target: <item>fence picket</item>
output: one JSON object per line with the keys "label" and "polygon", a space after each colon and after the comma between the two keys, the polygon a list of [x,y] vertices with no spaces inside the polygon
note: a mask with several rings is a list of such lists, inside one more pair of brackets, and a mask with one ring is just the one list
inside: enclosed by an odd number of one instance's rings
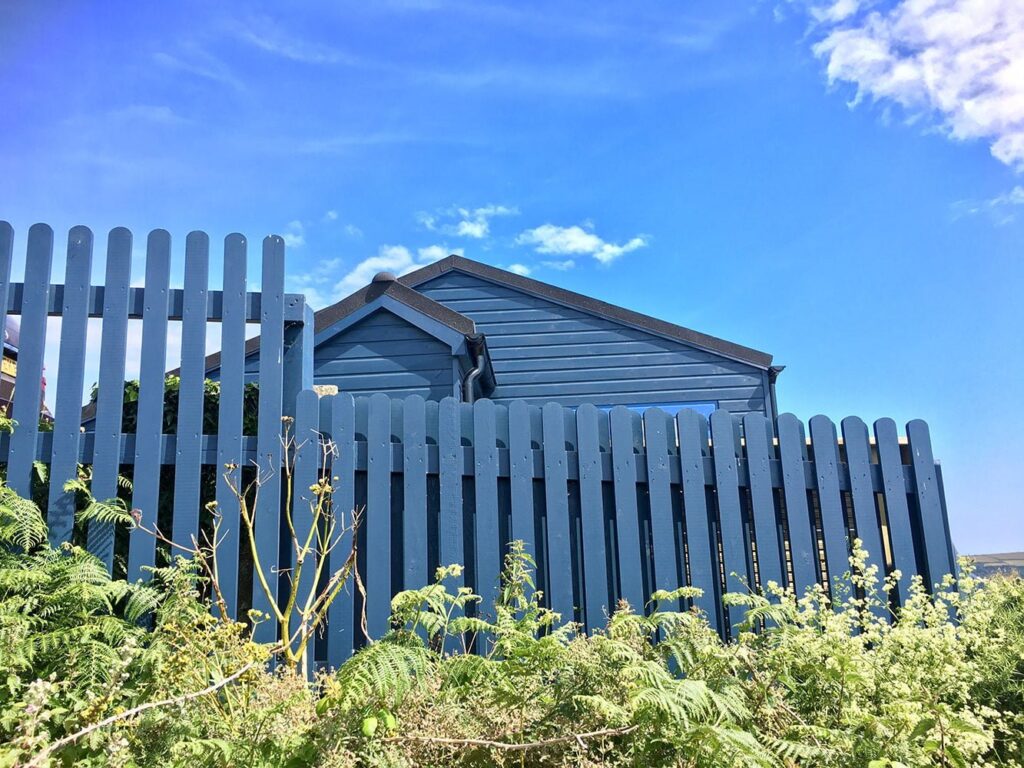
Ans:
{"label": "fence picket", "polygon": [[53,246],[53,231],[46,224],[35,224],[29,229],[22,306],[17,384],[13,405],[13,417],[19,426],[11,436],[8,460],[7,485],[19,495],[30,498],[39,427],[49,294],[49,286]]}
{"label": "fence picket", "polygon": [[[465,564],[463,537],[464,532],[462,482],[463,464],[459,403],[453,398],[444,398],[440,403],[438,411],[439,429],[440,479],[439,552],[441,566]],[[458,586],[463,586],[463,577],[453,578],[452,583]]]}
{"label": "fence picket", "polygon": [[[93,460],[92,493],[97,499],[106,500],[116,497],[120,470],[121,438],[127,343],[128,313],[128,300],[131,270],[132,235],[129,230],[120,227],[111,230],[108,236],[104,286],[104,298],[95,426],[95,448]],[[114,528],[113,524],[94,521],[88,527],[88,549],[104,563],[108,570],[112,570],[114,550]]]}
{"label": "fence picket", "polygon": [[786,517],[790,546],[790,555],[793,572],[793,581],[790,585],[798,595],[802,596],[806,590],[818,581],[818,558],[808,503],[805,466],[807,450],[803,424],[791,413],[780,415],[777,422],[783,479],[783,492],[786,509]]}
{"label": "fence picket", "polygon": [[[719,523],[726,592],[742,592],[752,580],[747,568],[748,559],[748,545],[745,538],[743,518],[739,495],[738,464],[739,453],[738,426],[735,418],[727,411],[718,408],[710,418],[712,439]],[[737,625],[743,620],[745,613],[741,607],[726,608],[727,626],[734,638],[738,633]]]}
{"label": "fence picket", "polygon": [[370,397],[367,439],[368,446],[366,523],[367,623],[371,637],[381,637],[387,630],[390,611],[391,583],[391,401],[386,394],[377,393]]}
{"label": "fence picket", "polygon": [[66,481],[77,478],[81,427],[81,415],[88,322],[88,305],[92,264],[93,236],[91,231],[83,226],[76,226],[69,231],[63,297],[56,400],[47,515],[50,541],[56,544],[71,541],[75,519],[75,494],[63,492]]}
{"label": "fence picket", "polygon": [[[857,535],[868,554],[867,565],[876,567],[878,578],[882,580],[885,576],[885,554],[881,540],[881,533],[872,485],[869,436],[866,424],[858,417],[847,417],[841,421],[841,427],[850,478],[851,494]],[[874,610],[880,617],[889,614],[884,606],[878,605]]]}
{"label": "fence picket", "polygon": [[673,425],[668,414],[658,408],[649,408],[644,412],[643,417],[647,463],[647,483],[649,492],[654,570],[653,588],[659,590],[671,591],[681,587],[676,549],[675,517],[672,501],[669,444],[670,438],[674,444]]}
{"label": "fence picket", "polygon": [[320,410],[319,397],[314,390],[302,390],[296,399],[295,417],[294,478],[293,507],[291,511],[292,523],[300,552],[308,546],[313,549],[300,564],[292,546],[287,549],[289,560],[283,566],[291,569],[289,582],[297,578],[298,582],[297,599],[293,612],[290,629],[293,633],[303,619],[300,611],[308,597],[313,594],[316,564],[321,556],[314,529],[314,510],[319,503],[319,496],[311,489],[318,484],[322,451],[320,440],[319,417]]}
{"label": "fence picket", "polygon": [[547,555],[548,593],[546,597],[550,607],[566,621],[575,621],[573,591],[571,541],[567,488],[568,472],[565,444],[565,428],[562,405],[547,402],[542,409],[543,427]]}
{"label": "fence picket", "polygon": [[[284,301],[283,289],[285,273],[284,244],[280,237],[269,236],[264,239],[262,255],[258,437],[257,444],[257,470],[261,475],[261,486],[255,509],[255,546],[260,563],[267,564],[276,562],[279,555],[281,530],[279,509],[282,490],[280,469],[283,458],[282,433],[283,399]],[[278,628],[271,605],[280,599],[280,578],[277,571],[265,567],[266,588],[258,579],[253,588],[253,608],[267,615],[267,619],[256,626],[254,637],[258,642],[271,642],[277,638]]]}
{"label": "fence picket", "polygon": [[849,570],[848,564],[849,550],[847,542],[847,528],[839,486],[837,437],[835,426],[827,417],[819,415],[810,419],[810,431],[815,463],[819,506],[825,547],[826,563],[830,583]]}
{"label": "fence picket", "polygon": [[[353,522],[359,511],[356,506],[355,487],[356,461],[355,406],[353,397],[346,392],[332,397],[330,430],[334,446],[331,468],[335,491],[332,500],[332,510],[339,534],[338,543],[330,554],[329,570],[333,574],[342,568],[353,550]],[[350,657],[355,648],[354,595],[354,576],[349,574],[348,582],[338,593],[328,612],[328,639],[327,656],[328,666],[336,669]]]}
{"label": "fence picket", "polygon": [[705,416],[691,409],[683,409],[676,416],[680,450],[679,456],[689,571],[689,585],[702,590],[702,595],[694,600],[694,604],[704,612],[715,631],[722,632],[722,605],[720,595],[721,578],[718,563],[718,550],[707,502],[704,467],[704,460],[710,456],[708,426]]}
{"label": "fence picket", "polygon": [[610,413],[610,424],[614,487],[617,557],[619,581],[619,598],[626,600],[633,609],[639,613],[643,612],[646,601],[642,576],[641,543],[636,492],[636,470],[635,453],[638,440],[640,416],[623,406],[615,406]]}
{"label": "fence picket", "polygon": [[243,460],[244,388],[247,274],[247,242],[245,236],[235,233],[225,237],[224,249],[221,338],[220,399],[218,409],[218,425],[216,483],[216,502],[221,521],[220,534],[223,538],[219,549],[226,554],[220,566],[221,590],[231,615],[236,615],[238,590],[238,555],[242,543],[239,501],[234,490],[241,491]]}
{"label": "fence picket", "polygon": [[[163,440],[163,418],[168,315],[168,292],[170,268],[170,235],[164,230],[155,230],[148,235],[147,246],[139,392],[137,409],[132,506],[140,512],[142,525],[151,530],[156,527],[160,494]],[[137,528],[130,532],[128,578],[131,582],[144,576],[143,567],[152,567],[155,563],[155,540],[151,535]]]}
{"label": "fence picket", "polygon": [[204,429],[205,359],[209,254],[209,238],[204,232],[193,231],[186,237],[184,289],[178,411],[177,416],[172,539],[184,545],[199,535],[201,501],[200,496],[201,448]]}
{"label": "fence picket", "polygon": [[783,559],[777,524],[770,465],[771,424],[763,415],[750,413],[743,417],[743,424],[756,545],[760,586],[763,590],[771,582],[781,586],[785,584],[782,567]]}
{"label": "fence picket", "polygon": [[426,436],[426,411],[424,399],[418,395],[413,395],[405,401],[403,417],[403,466],[404,500],[402,521],[403,527],[403,552],[404,568],[402,589],[415,589],[425,586],[428,582],[427,459]]}
{"label": "fence picket", "polygon": [[905,480],[896,425],[892,419],[884,418],[874,422],[874,430],[881,469],[886,517],[894,568],[902,573],[896,585],[899,604],[904,605],[909,596],[910,577],[916,572],[917,563],[907,500]]}
{"label": "fence picket", "polygon": [[920,420],[912,420],[905,426],[914,474],[914,489],[917,502],[916,513],[923,540],[927,573],[925,582],[930,589],[941,582],[946,575],[957,573],[956,563],[951,550],[948,526],[942,507],[942,495],[938,484],[935,460],[933,456],[928,425]]}
{"label": "fence picket", "polygon": [[582,404],[577,411],[577,436],[582,527],[582,546],[585,625],[590,632],[605,625],[605,612],[610,613],[612,602],[608,590],[608,571],[606,541],[605,536],[606,530],[602,482],[603,476],[600,446],[599,419],[603,416],[593,404]]}
{"label": "fence picket", "polygon": [[475,592],[483,598],[477,609],[484,615],[491,614],[491,607],[498,595],[502,543],[500,539],[497,484],[498,470],[498,454],[496,440],[496,407],[491,400],[478,400],[473,405],[473,430],[475,506],[474,513],[475,563]]}

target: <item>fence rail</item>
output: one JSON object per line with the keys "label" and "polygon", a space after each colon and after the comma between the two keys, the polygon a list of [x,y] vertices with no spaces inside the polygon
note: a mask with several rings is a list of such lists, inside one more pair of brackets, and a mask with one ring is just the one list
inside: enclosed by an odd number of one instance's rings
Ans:
{"label": "fence rail", "polygon": [[[21,317],[14,434],[0,436],[0,460],[11,488],[30,494],[35,461],[49,465],[48,522],[55,543],[74,535],[74,498],[61,490],[82,464],[92,465],[94,496],[112,498],[122,471],[133,476],[132,504],[151,528],[163,502],[174,539],[184,541],[199,533],[203,504],[215,499],[223,516],[220,585],[229,605],[270,611],[262,590],[240,582],[247,574],[236,499],[223,474],[226,465],[269,468],[256,509],[256,544],[261,562],[276,564],[269,581],[287,578],[290,554],[282,544],[284,521],[282,416],[294,417],[295,526],[310,526],[309,488],[319,472],[331,472],[338,513],[366,509],[357,539],[365,597],[346,590],[331,608],[328,631],[318,646],[318,658],[336,666],[364,641],[359,629],[364,611],[371,637],[387,631],[391,596],[399,590],[424,585],[439,564],[463,563],[464,581],[487,599],[494,597],[507,542],[522,539],[537,562],[543,601],[564,616],[593,629],[621,599],[639,609],[654,590],[693,586],[704,591],[694,602],[723,635],[733,631],[738,617],[722,604],[722,593],[775,582],[801,590],[844,573],[852,539],[859,536],[881,573],[901,571],[894,600],[904,602],[912,573],[933,584],[955,569],[941,480],[924,421],[909,422],[904,441],[890,418],[868,425],[852,416],[837,426],[820,415],[805,425],[788,413],[773,424],[756,413],[739,419],[720,409],[707,418],[690,409],[671,417],[657,408],[639,414],[621,406],[605,412],[591,406],[473,403],[333,395],[321,397],[312,390],[313,319],[303,296],[284,294],[284,241],[272,236],[263,240],[261,292],[248,292],[247,240],[236,233],[225,238],[221,287],[210,286],[208,237],[195,231],[185,239],[185,286],[170,288],[171,236],[159,229],[147,237],[144,287],[131,287],[132,235],[122,227],[109,232],[103,286],[91,285],[93,238],[87,227],[76,227],[69,233],[63,284],[51,284],[53,232],[44,224],[28,231],[25,281],[10,283],[14,230],[0,221],[0,328],[7,313]],[[38,430],[47,317],[62,317],[53,433]],[[121,418],[129,319],[142,319],[142,353],[136,430],[126,435]],[[221,386],[217,435],[203,434],[206,326],[221,324]],[[256,437],[243,434],[245,328],[260,323],[259,424]],[[88,318],[102,319],[94,431],[81,432],[81,408]],[[182,325],[179,398],[175,434],[163,434],[168,321]],[[157,558],[153,539],[135,530],[127,544],[127,577],[138,578]],[[87,531],[87,546],[110,566],[114,556],[114,532],[100,524]],[[271,620],[257,627],[257,639],[272,640],[277,628]],[[344,557],[353,542],[344,540],[330,557]],[[320,440],[333,443],[334,454],[317,449]],[[203,471],[217,479],[204,488]]]}

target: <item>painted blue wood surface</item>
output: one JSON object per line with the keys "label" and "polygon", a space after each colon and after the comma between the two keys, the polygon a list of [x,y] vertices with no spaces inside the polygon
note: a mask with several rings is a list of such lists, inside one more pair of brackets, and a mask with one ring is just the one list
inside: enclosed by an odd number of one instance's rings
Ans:
{"label": "painted blue wood surface", "polygon": [[46,224],[35,224],[29,229],[22,304],[17,384],[12,411],[12,415],[18,426],[11,437],[8,458],[7,484],[22,497],[31,497],[33,463],[36,459],[37,438],[40,412],[50,276],[53,247],[53,231]]}
{"label": "painted blue wood surface", "polygon": [[247,241],[243,235],[234,232],[225,238],[223,268],[223,298],[222,302],[220,398],[218,408],[218,422],[216,500],[221,522],[219,533],[222,537],[220,548],[224,555],[220,568],[221,590],[229,610],[233,615],[237,612],[238,582],[238,554],[242,545],[242,524],[236,491],[242,491],[244,394],[245,303],[247,291]]}
{"label": "painted blue wood surface", "polygon": [[257,470],[263,478],[255,508],[255,546],[270,592],[268,596],[254,573],[253,608],[268,617],[257,626],[254,636],[258,642],[271,642],[276,639],[278,629],[271,603],[279,598],[279,574],[271,571],[268,564],[276,562],[279,555],[280,527],[282,444],[284,326],[284,286],[285,265],[283,240],[275,235],[264,238],[262,256],[262,283],[259,387],[258,454]]}
{"label": "painted blue wood surface", "polygon": [[[744,592],[752,581],[747,569],[748,560],[742,513],[740,504],[737,460],[739,455],[738,425],[733,416],[725,411],[719,410],[712,414],[710,421],[712,438],[718,518],[726,592]],[[729,630],[734,638],[738,633],[737,627],[746,614],[740,606],[726,609]]]}
{"label": "painted blue wood surface", "polygon": [[610,411],[610,426],[614,488],[617,557],[619,580],[619,598],[626,600],[635,612],[642,613],[647,599],[643,586],[639,516],[636,495],[636,466],[635,451],[640,440],[640,416],[624,407],[618,406]]}
{"label": "painted blue wood surface", "polygon": [[611,613],[613,603],[608,591],[608,554],[606,544],[606,528],[604,510],[603,478],[599,421],[608,419],[593,404],[584,404],[577,411],[576,416],[581,518],[582,526],[583,589],[584,623],[589,632],[606,625],[606,615]]}
{"label": "painted blue wood surface", "polygon": [[750,494],[752,506],[760,584],[762,590],[771,582],[784,587],[783,568],[783,556],[776,517],[770,464],[771,456],[770,451],[771,427],[767,419],[759,414],[748,414],[742,419],[745,442]]}
{"label": "painted blue wood surface", "polygon": [[[879,582],[885,578],[885,557],[872,482],[871,448],[866,424],[859,417],[847,417],[841,421],[841,427],[849,474],[855,523],[857,535],[868,555],[867,565],[875,567]],[[877,614],[884,616],[888,613],[884,606],[879,605],[874,609]]]}
{"label": "painted blue wood surface", "polygon": [[[353,543],[353,521],[360,511],[356,506],[355,489],[356,457],[354,398],[346,392],[331,398],[332,403],[330,428],[335,450],[331,464],[335,492],[332,499],[332,510],[340,538],[330,554],[330,571],[333,575],[341,570],[352,553]],[[354,596],[354,579],[351,575],[330,607],[328,615],[328,666],[336,669],[350,657],[355,647]]]}
{"label": "painted blue wood surface", "polygon": [[677,559],[675,525],[671,483],[669,440],[675,442],[673,421],[664,411],[654,408],[644,412],[643,417],[647,462],[647,482],[649,495],[654,567],[654,589],[670,591],[681,586]]}
{"label": "painted blue wood surface", "polygon": [[556,403],[548,403],[542,408],[544,451],[544,465],[547,549],[548,561],[548,605],[566,621],[575,621],[575,616],[572,577],[572,555],[567,485],[568,473],[565,446],[565,429],[562,407]]}
{"label": "painted blue wood surface", "polygon": [[918,568],[907,500],[906,485],[896,424],[892,419],[883,418],[876,421],[873,426],[881,470],[886,517],[894,568],[902,575],[896,584],[898,603],[903,606],[908,598],[911,578]]}
{"label": "painted blue wood surface", "polygon": [[316,565],[320,555],[317,537],[313,527],[315,511],[320,505],[319,496],[311,489],[319,483],[322,453],[320,438],[320,407],[318,394],[311,390],[304,390],[297,395],[295,411],[294,490],[292,516],[296,546],[288,548],[290,561],[284,565],[291,569],[289,583],[297,579],[298,587],[296,604],[291,619],[292,633],[301,624],[303,606],[312,604]]}
{"label": "painted blue wood surface", "polygon": [[[761,369],[637,329],[464,273],[448,272],[417,286],[417,290],[436,301],[475,320],[478,331],[486,334],[498,385],[491,397],[500,403],[520,399],[541,404],[549,400],[575,406],[588,401],[599,405],[706,400],[719,402],[719,406],[738,413],[753,411],[767,413]],[[722,364],[722,369],[707,369],[708,364]]]}
{"label": "painted blue wood surface", "polygon": [[928,426],[923,420],[912,420],[905,426],[911,461],[914,472],[914,490],[917,501],[916,511],[923,540],[927,573],[925,583],[930,589],[941,583],[946,575],[956,575],[957,569],[949,543],[948,523],[942,507],[942,494],[938,482]]}
{"label": "painted blue wood surface", "polygon": [[492,606],[498,595],[503,543],[500,536],[497,479],[498,475],[497,424],[496,406],[491,400],[479,400],[473,404],[474,429],[473,434],[474,459],[475,517],[474,526],[476,583],[472,586],[483,599],[479,609],[482,614],[493,620]]}
{"label": "painted blue wood surface", "polygon": [[[95,456],[93,464],[92,492],[95,498],[102,500],[111,499],[117,494],[123,409],[123,397],[126,361],[128,317],[128,294],[131,276],[132,233],[120,226],[109,232],[105,267],[103,311],[95,427]],[[108,570],[112,569],[114,552],[114,528],[112,524],[93,521],[88,525],[88,549],[104,562]]]}
{"label": "painted blue wood surface", "polygon": [[790,585],[800,597],[819,580],[818,556],[808,503],[805,465],[808,458],[803,424],[792,414],[780,414],[777,424],[783,488],[793,574],[793,581]]}
{"label": "painted blue wood surface", "polygon": [[[132,505],[141,514],[141,525],[152,531],[156,528],[161,484],[161,461],[168,318],[168,291],[170,268],[170,235],[164,230],[154,230],[148,236],[145,275],[145,301],[143,323],[133,483]],[[136,528],[130,532],[128,579],[132,581],[145,577],[144,568],[155,565],[155,541],[152,534]]]}
{"label": "painted blue wood surface", "polygon": [[367,624],[372,637],[380,637],[386,632],[390,613],[391,581],[391,431],[391,401],[385,394],[377,393],[370,398],[368,421],[368,434],[367,503],[365,520],[367,549],[366,558],[367,586]]}
{"label": "painted blue wood surface", "polygon": [[[464,468],[461,444],[461,432],[459,404],[454,398],[444,398],[438,408],[440,469],[439,555],[441,566],[465,565],[462,478]],[[461,587],[464,582],[461,577],[452,579],[450,583]]]}
{"label": "painted blue wood surface", "polygon": [[11,271],[13,255],[14,230],[9,222],[0,220],[0,351],[4,350],[4,345],[7,341],[6,327],[9,291],[11,280]]}
{"label": "painted blue wood surface", "polygon": [[78,477],[79,443],[84,380],[84,371],[88,324],[88,302],[92,264],[93,236],[91,231],[83,226],[76,226],[69,231],[64,285],[56,399],[55,401],[52,458],[50,468],[47,520],[50,540],[54,545],[70,541],[73,533],[75,513],[75,494],[63,492],[65,483]]}
{"label": "painted blue wood surface", "polygon": [[183,311],[178,413],[173,505],[173,523],[172,540],[185,546],[200,538],[200,477],[204,408],[207,298],[209,270],[209,240],[206,234],[198,231],[189,233],[186,239]]}
{"label": "painted blue wood surface", "polygon": [[825,547],[826,563],[830,582],[842,578],[849,569],[849,552],[847,528],[839,485],[839,470],[838,451],[835,426],[827,417],[819,415],[812,418],[809,424],[814,453],[820,514]]}
{"label": "painted blue wood surface", "polygon": [[427,431],[425,402],[421,396],[412,396],[404,402],[402,439],[403,447],[403,495],[404,499],[402,519],[403,529],[403,589],[416,589],[429,584],[428,557],[427,453],[426,439]]}
{"label": "painted blue wood surface", "polygon": [[702,414],[687,408],[675,415],[679,437],[679,456],[690,581],[688,585],[701,589],[703,593],[693,601],[694,605],[705,614],[712,627],[721,633],[723,625],[723,608],[720,595],[722,578],[719,563],[717,542],[711,524],[712,510],[708,509],[704,467],[705,461],[710,458],[709,437],[707,420]]}

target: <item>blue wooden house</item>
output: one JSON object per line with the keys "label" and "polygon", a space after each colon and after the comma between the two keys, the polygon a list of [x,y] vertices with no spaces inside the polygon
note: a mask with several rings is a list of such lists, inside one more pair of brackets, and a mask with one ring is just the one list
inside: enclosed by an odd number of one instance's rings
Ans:
{"label": "blue wooden house", "polygon": [[[382,392],[396,398],[417,394],[435,402],[451,395],[466,402],[485,397],[504,404],[517,399],[539,404],[553,401],[570,407],[586,403],[608,408],[620,404],[639,409],[658,406],[672,413],[686,406],[707,413],[719,408],[741,415],[750,412],[776,416],[775,380],[782,367],[773,366],[771,355],[466,258],[453,255],[398,278],[389,273],[378,273],[370,284],[315,314],[314,381],[358,396]],[[258,339],[251,339],[248,346],[247,373],[255,381],[259,368]],[[218,377],[219,355],[211,355],[207,362],[208,376]]]}

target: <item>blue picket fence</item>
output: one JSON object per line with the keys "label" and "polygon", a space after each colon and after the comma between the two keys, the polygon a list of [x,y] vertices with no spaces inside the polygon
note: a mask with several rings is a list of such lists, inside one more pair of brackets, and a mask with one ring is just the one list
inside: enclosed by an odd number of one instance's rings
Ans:
{"label": "blue picket fence", "polygon": [[[104,285],[90,285],[94,237],[85,226],[69,233],[64,284],[51,284],[53,232],[43,224],[28,231],[25,282],[10,282],[14,230],[0,221],[0,328],[7,313],[21,318],[14,435],[0,437],[0,457],[12,489],[29,494],[35,461],[49,465],[48,520],[54,542],[72,538],[75,501],[61,489],[80,464],[92,465],[94,496],[114,497],[119,473],[130,469],[134,483],[132,504],[152,528],[162,499],[171,503],[171,538],[186,542],[199,531],[202,504],[215,498],[223,518],[219,576],[226,601],[236,609],[242,592],[252,594],[252,607],[268,612],[262,590],[240,583],[239,513],[226,468],[257,465],[267,471],[256,511],[256,547],[262,563],[277,565],[269,575],[273,591],[286,579],[292,556],[285,542],[282,480],[286,461],[294,457],[294,524],[301,532],[312,524],[309,487],[323,471],[335,478],[335,511],[364,510],[356,541],[346,540],[328,556],[343,559],[356,543],[365,597],[350,588],[332,605],[327,632],[317,646],[318,658],[335,666],[366,640],[360,629],[364,615],[370,637],[386,632],[392,594],[428,583],[438,564],[463,563],[465,583],[487,598],[494,597],[506,542],[521,539],[538,562],[537,583],[547,605],[588,628],[597,627],[621,599],[642,608],[652,591],[690,585],[704,590],[695,603],[725,635],[738,621],[722,604],[721,594],[773,581],[801,590],[846,572],[850,541],[859,536],[882,573],[900,570],[896,600],[905,601],[912,573],[932,584],[955,570],[942,486],[925,422],[911,421],[902,440],[891,418],[868,425],[852,416],[837,426],[821,415],[805,425],[788,413],[772,424],[761,415],[678,413],[548,405],[473,403],[318,394],[312,390],[313,317],[302,296],[284,293],[284,244],[278,236],[263,240],[261,291],[247,291],[247,241],[239,234],[225,238],[222,286],[210,287],[208,236],[195,231],[186,238],[184,287],[170,288],[171,236],[157,229],[147,239],[144,287],[131,287],[132,235],[120,227],[108,235]],[[53,433],[37,429],[48,317],[62,317]],[[137,423],[134,434],[123,431],[122,398],[129,320],[142,320],[142,351]],[[259,425],[256,436],[243,434],[245,323],[260,324]],[[206,327],[221,324],[220,397],[217,434],[203,434]],[[164,377],[169,322],[182,321],[179,401],[175,434],[164,434]],[[88,318],[102,318],[95,428],[81,431]],[[136,579],[156,560],[155,541],[135,531],[128,543],[127,575]],[[113,532],[95,524],[88,532],[88,547],[109,565],[114,556]],[[299,448],[289,458],[281,442],[284,416],[292,416]],[[212,499],[205,498],[200,480],[204,466],[218,475]],[[271,620],[258,626],[257,638],[272,640],[277,628]],[[173,484],[161,488],[162,467],[173,467]]]}

